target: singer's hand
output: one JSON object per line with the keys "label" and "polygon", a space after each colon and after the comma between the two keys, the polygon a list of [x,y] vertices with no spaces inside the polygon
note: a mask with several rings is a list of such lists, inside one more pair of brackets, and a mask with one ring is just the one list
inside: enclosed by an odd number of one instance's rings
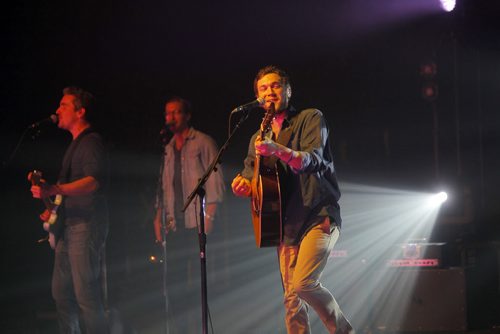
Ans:
{"label": "singer's hand", "polygon": [[[153,222],[156,241],[157,242],[159,243],[164,242],[163,237],[161,222],[161,210],[159,210],[158,209]],[[167,217],[166,220],[166,232],[168,235],[169,231],[171,231],[175,232],[176,231],[176,227],[175,220],[171,217]]]}
{"label": "singer's hand", "polygon": [[34,198],[36,198],[41,199],[46,198],[55,194],[54,190],[54,186],[51,185],[47,183],[43,180],[42,179],[40,185],[33,185],[30,189]]}
{"label": "singer's hand", "polygon": [[233,193],[237,196],[244,197],[249,197],[251,194],[251,184],[249,180],[245,178],[238,174],[233,180],[231,185]]}
{"label": "singer's hand", "polygon": [[40,219],[44,222],[47,222],[49,219],[51,215],[51,212],[47,209],[39,215]]}
{"label": "singer's hand", "polygon": [[205,215],[204,218],[205,234],[210,234],[213,230],[214,226],[213,217],[209,217]]}
{"label": "singer's hand", "polygon": [[171,217],[167,217],[166,226],[166,231],[167,235],[169,232],[170,231],[176,232],[176,224],[175,220]]}
{"label": "singer's hand", "polygon": [[276,143],[272,140],[268,138],[264,138],[262,141],[258,136],[255,142],[255,148],[256,154],[263,156],[270,156],[275,154],[278,148]]}

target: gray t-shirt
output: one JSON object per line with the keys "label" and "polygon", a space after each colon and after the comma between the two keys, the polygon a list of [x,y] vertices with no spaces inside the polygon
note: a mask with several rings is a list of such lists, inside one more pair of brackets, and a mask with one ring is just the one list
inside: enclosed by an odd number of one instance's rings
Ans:
{"label": "gray t-shirt", "polygon": [[95,192],[86,195],[65,197],[63,207],[65,219],[65,223],[70,223],[75,220],[96,221],[107,220],[107,207],[105,198],[105,194],[107,186],[108,159],[102,137],[90,128],[82,132],[69,146],[64,156],[61,173],[60,172],[58,183],[68,183],[89,176],[94,177],[99,183],[99,188]]}

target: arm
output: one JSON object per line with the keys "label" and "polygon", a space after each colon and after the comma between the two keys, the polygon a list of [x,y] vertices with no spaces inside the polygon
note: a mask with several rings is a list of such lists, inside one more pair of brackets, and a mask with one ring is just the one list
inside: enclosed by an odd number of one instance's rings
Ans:
{"label": "arm", "polygon": [[58,194],[65,196],[78,196],[91,194],[99,189],[99,183],[95,177],[91,176],[87,176],[69,183],[61,184],[54,185],[50,186],[48,192],[50,196]]}
{"label": "arm", "polygon": [[[161,208],[157,207],[156,212],[153,223],[154,227],[155,239],[155,241],[159,243],[163,242],[163,235],[161,217]],[[176,227],[175,220],[169,217],[166,217],[166,225],[167,233],[171,230],[175,232],[176,231]]]}
{"label": "arm", "polygon": [[[206,193],[206,201],[207,205],[215,204],[223,201],[223,196],[225,191],[225,187],[223,179],[223,170],[221,165],[219,164],[216,169],[212,172],[205,185]],[[208,169],[213,161],[216,157],[218,153],[218,149],[216,144],[214,140],[207,135],[201,146],[201,157],[202,167],[205,172]],[[213,209],[213,214],[215,214],[215,209]]]}
{"label": "arm", "polygon": [[252,137],[249,143],[247,155],[244,161],[244,168],[241,173],[236,176],[233,180],[231,186],[233,192],[236,196],[243,197],[251,197],[251,180],[253,177],[254,169],[253,167],[256,156],[255,145],[255,141],[257,137],[258,131]]}
{"label": "arm", "polygon": [[288,164],[292,169],[296,170],[300,170],[303,165],[303,159],[304,153],[300,151],[293,150],[270,139],[266,138],[263,140],[257,139],[255,143],[255,148],[257,153],[263,156],[268,156],[275,155],[286,164]]}
{"label": "arm", "polygon": [[305,125],[301,133],[300,144],[301,150],[293,150],[269,139],[260,140],[256,140],[255,145],[255,149],[258,154],[265,156],[275,155],[286,164],[288,164],[295,173],[314,173],[323,170],[330,162],[325,160],[325,147],[327,147],[328,135],[328,129],[326,121],[319,110],[307,116],[308,117],[304,122]]}
{"label": "arm", "polygon": [[213,229],[213,222],[216,214],[217,208],[217,203],[207,203],[205,209],[205,214],[204,218],[205,224],[205,233],[210,233]]}
{"label": "arm", "polygon": [[45,198],[59,194],[65,196],[77,196],[86,195],[95,192],[99,187],[99,182],[92,176],[87,176],[69,183],[63,184],[51,185],[43,182],[41,186],[32,186],[31,189],[34,198]]}
{"label": "arm", "polygon": [[[214,225],[213,225],[217,212],[218,203],[222,202],[225,190],[222,167],[219,163],[216,170],[212,172],[206,183],[206,202],[204,215],[205,229],[205,233],[210,233],[213,229]],[[202,162],[204,170],[208,169],[210,165],[216,157],[218,153],[218,149],[214,140],[210,137],[208,137],[203,148]]]}

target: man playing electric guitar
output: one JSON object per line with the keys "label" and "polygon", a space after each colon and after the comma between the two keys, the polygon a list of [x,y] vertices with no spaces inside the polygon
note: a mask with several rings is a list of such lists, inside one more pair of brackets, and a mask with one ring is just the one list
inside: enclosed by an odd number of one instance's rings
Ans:
{"label": "man playing electric guitar", "polygon": [[276,114],[271,125],[273,136],[260,136],[260,131],[252,137],[243,171],[231,182],[234,195],[245,197],[256,196],[252,181],[254,174],[255,158],[264,157],[276,164],[279,177],[281,212],[281,222],[283,226],[282,240],[279,241],[278,249],[280,269],[284,289],[285,319],[288,333],[310,333],[309,323],[306,303],[314,309],[330,333],[353,333],[352,327],[343,314],[333,296],[319,281],[322,272],[326,265],[330,253],[339,236],[341,224],[340,211],[338,201],[340,194],[334,167],[327,122],[322,112],[316,109],[297,110],[288,104],[291,97],[291,87],[288,75],[281,69],[274,66],[268,66],[259,71],[254,81],[254,90],[257,98],[262,98],[266,101],[263,108],[268,109],[274,104]]}
{"label": "man playing electric guitar", "polygon": [[65,153],[57,184],[41,183],[30,188],[34,198],[45,199],[60,193],[65,199],[60,211],[64,216],[61,235],[56,241],[54,267],[52,281],[52,294],[56,303],[60,333],[80,333],[80,319],[83,320],[87,333],[108,333],[109,329],[105,315],[101,278],[104,270],[101,266],[108,229],[108,217],[105,193],[107,182],[107,155],[102,137],[92,128],[90,120],[93,110],[93,95],[78,87],[65,87],[56,113],[58,117],[58,127],[69,132],[72,137],[72,141]]}

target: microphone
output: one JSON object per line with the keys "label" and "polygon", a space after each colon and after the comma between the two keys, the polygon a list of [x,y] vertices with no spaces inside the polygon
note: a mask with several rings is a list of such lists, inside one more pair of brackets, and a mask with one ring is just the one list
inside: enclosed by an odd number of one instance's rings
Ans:
{"label": "microphone", "polygon": [[165,123],[164,126],[160,131],[160,135],[164,135],[169,131],[170,131],[169,127],[175,124],[175,121],[171,120],[171,121]]}
{"label": "microphone", "polygon": [[169,128],[170,126],[175,124],[175,121],[171,121],[167,123],[166,122],[163,128],[161,129],[159,133],[161,141],[165,143],[166,143],[167,139],[168,139],[168,135],[170,131]]}
{"label": "microphone", "polygon": [[265,99],[263,98],[257,98],[257,99],[251,102],[240,106],[232,110],[231,114],[234,113],[247,110],[250,110],[254,108],[263,106],[265,103]]}
{"label": "microphone", "polygon": [[58,121],[58,116],[55,114],[53,114],[49,116],[49,117],[34,123],[29,126],[29,128],[36,128],[43,124],[46,124],[51,123],[56,124]]}

